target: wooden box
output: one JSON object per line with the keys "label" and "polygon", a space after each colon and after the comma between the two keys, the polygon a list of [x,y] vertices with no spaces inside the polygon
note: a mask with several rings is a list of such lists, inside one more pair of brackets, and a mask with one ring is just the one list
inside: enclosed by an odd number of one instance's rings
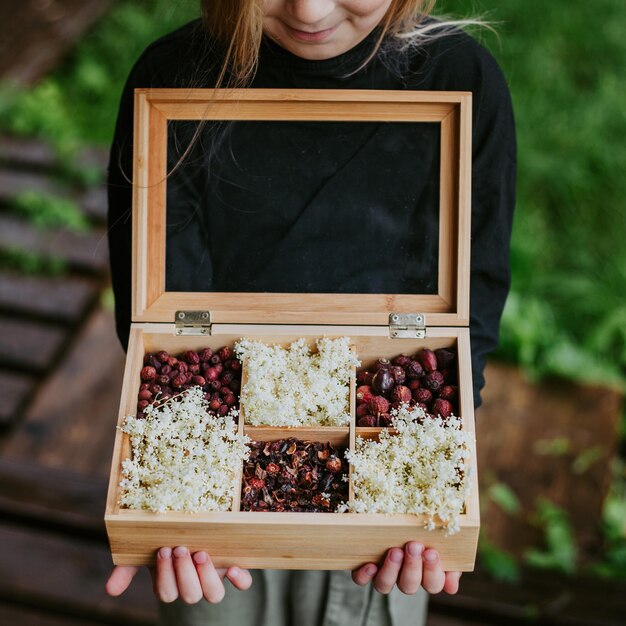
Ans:
{"label": "wooden box", "polygon": [[[469,294],[471,143],[471,94],[447,92],[296,90],[154,90],[136,90],[133,220],[133,317],[118,424],[135,412],[143,358],[148,351],[165,350],[175,355],[185,350],[232,345],[243,336],[282,345],[301,337],[348,336],[364,368],[379,358],[417,352],[421,348],[455,347],[458,361],[459,407],[465,430],[475,436],[469,333]],[[169,120],[229,120],[368,121],[422,122],[438,124],[440,143],[438,286],[434,294],[327,294],[174,292],[165,289],[165,248],[167,141]],[[218,567],[305,569],[353,569],[367,562],[379,562],[388,548],[416,540],[439,550],[445,570],[472,571],[474,564],[479,528],[478,484],[475,446],[471,458],[471,492],[460,520],[460,532],[448,536],[443,529],[427,530],[418,516],[342,513],[240,512],[238,495],[230,512],[180,513],[123,509],[118,505],[121,462],[130,455],[129,437],[118,429],[114,448],[105,520],[114,562],[119,565],[152,565],[159,547],[185,545],[192,551],[207,550]],[[250,427],[240,420],[239,428],[256,440],[270,440],[295,435],[302,439],[329,441],[340,448],[352,447],[356,436],[377,437],[377,430],[355,427],[355,404],[352,390],[350,427],[290,428]],[[200,325],[185,329],[177,317],[178,311],[207,312]]]}

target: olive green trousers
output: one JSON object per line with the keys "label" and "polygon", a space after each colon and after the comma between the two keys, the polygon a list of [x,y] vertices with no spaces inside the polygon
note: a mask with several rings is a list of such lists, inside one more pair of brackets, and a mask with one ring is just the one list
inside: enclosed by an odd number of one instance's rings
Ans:
{"label": "olive green trousers", "polygon": [[379,594],[371,584],[363,587],[357,586],[352,580],[350,571],[316,571],[252,570],[253,583],[250,589],[242,592],[226,582],[226,596],[221,603],[212,605],[204,601],[194,605],[188,605],[179,600],[173,603],[160,605],[161,621],[162,626],[423,626],[426,621],[428,594],[422,589],[415,595],[405,595],[396,588],[388,595]]}

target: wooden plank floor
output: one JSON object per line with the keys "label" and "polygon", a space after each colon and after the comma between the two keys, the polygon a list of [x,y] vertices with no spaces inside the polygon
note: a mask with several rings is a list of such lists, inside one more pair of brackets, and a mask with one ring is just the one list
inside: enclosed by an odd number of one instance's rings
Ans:
{"label": "wooden plank floor", "polygon": [[[4,401],[0,411],[0,532],[0,623],[28,626],[94,626],[98,624],[145,626],[157,624],[157,608],[147,571],[142,572],[125,595],[112,599],[103,590],[112,565],[103,525],[104,503],[125,358],[115,335],[113,313],[100,305],[102,290],[107,287],[106,248],[94,253],[94,245],[102,246],[105,210],[103,190],[64,190],[78,200],[93,226],[78,253],[61,245],[56,249],[70,259],[69,274],[62,278],[24,277],[0,269],[0,392]],[[534,623],[541,624],[611,626],[624,623],[626,612],[626,584],[568,578],[548,573],[525,572],[521,586],[495,583],[480,573],[464,575],[459,595],[432,597],[428,626],[468,626]],[[533,494],[524,486],[550,474],[555,497],[562,492],[575,455],[597,443],[586,423],[577,423],[575,413],[566,413],[546,431],[549,437],[573,425],[571,456],[554,460],[530,455],[522,434],[530,429],[537,438],[547,417],[535,408],[542,403],[550,414],[572,394],[571,388],[532,389],[521,382],[513,392],[508,368],[490,366],[484,409],[478,413],[481,473],[511,483],[526,506]],[[0,224],[13,223],[23,242],[41,243],[45,238],[3,207],[16,189],[1,186],[17,169],[43,188],[52,162],[50,154],[38,144],[0,139],[13,159],[0,161]],[[606,490],[605,467],[610,454],[612,418],[619,399],[602,393],[603,453],[589,472],[577,478]],[[490,530],[502,541],[515,541],[502,517],[489,509]],[[586,532],[597,516],[602,493],[589,498],[582,531]],[[507,424],[502,424],[502,404],[511,395]],[[598,406],[598,397],[587,390],[582,400]],[[503,448],[500,441],[514,438],[518,447]],[[67,233],[55,233],[58,240],[67,242]],[[569,506],[569,493],[559,503]],[[574,497],[571,506],[581,506]]]}

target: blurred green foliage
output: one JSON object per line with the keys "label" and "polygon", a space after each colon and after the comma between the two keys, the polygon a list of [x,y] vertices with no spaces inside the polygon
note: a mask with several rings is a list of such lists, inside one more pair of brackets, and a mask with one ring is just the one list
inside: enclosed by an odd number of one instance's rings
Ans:
{"label": "blurred green foliage", "polygon": [[32,275],[58,276],[63,274],[68,270],[63,258],[42,256],[19,248],[11,247],[0,247],[0,267],[14,271],[21,274]]}
{"label": "blurred green foliage", "polygon": [[544,536],[545,548],[541,550],[532,548],[527,550],[525,554],[525,559],[528,564],[534,567],[558,570],[564,573],[571,574],[576,571],[577,548],[569,519],[565,511],[544,498],[538,498],[537,509],[533,518],[534,523],[542,529]]}
{"label": "blurred green foliage", "polygon": [[86,231],[89,226],[89,221],[76,203],[67,198],[58,197],[32,190],[20,193],[10,201],[10,207],[17,213],[25,216],[34,224],[41,228],[62,228],[75,231]]}

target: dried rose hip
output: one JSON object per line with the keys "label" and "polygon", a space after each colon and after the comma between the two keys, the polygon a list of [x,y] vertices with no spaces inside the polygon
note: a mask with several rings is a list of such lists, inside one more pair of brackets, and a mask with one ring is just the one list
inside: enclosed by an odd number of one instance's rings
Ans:
{"label": "dried rose hip", "polygon": [[455,364],[456,354],[450,350],[446,349],[435,349],[435,354],[438,366],[437,370],[438,369],[448,369],[454,367]]}
{"label": "dried rose hip", "polygon": [[406,368],[412,359],[407,355],[406,354],[402,354],[395,357],[392,361],[393,365],[403,367],[401,368]]}
{"label": "dried rose hip", "polygon": [[413,379],[422,378],[425,373],[423,368],[421,364],[416,360],[411,360],[405,369],[406,374],[409,379]]}
{"label": "dried rose hip", "polygon": [[425,348],[418,352],[417,357],[420,363],[426,372],[434,372],[437,368],[437,359],[434,352],[429,349]]}
{"label": "dried rose hip", "polygon": [[140,376],[143,381],[151,381],[157,378],[157,374],[156,369],[151,366],[145,366],[141,371]]}
{"label": "dried rose hip", "polygon": [[441,416],[443,418],[448,418],[452,413],[452,406],[450,402],[444,399],[438,398],[433,403],[431,409],[432,414]]}
{"label": "dried rose hip", "polygon": [[375,394],[385,394],[390,391],[394,384],[393,378],[389,368],[382,368],[377,371],[372,380],[372,389]]}
{"label": "dried rose hip", "polygon": [[369,400],[368,404],[371,414],[376,415],[383,413],[388,413],[390,404],[387,399],[381,396],[374,396]]}
{"label": "dried rose hip", "polygon": [[455,386],[451,385],[445,385],[439,389],[438,393],[438,397],[450,401],[456,399],[457,390]]}
{"label": "dried rose hip", "polygon": [[429,404],[432,400],[432,393],[429,389],[425,388],[419,388],[413,392],[413,399],[418,403]]}
{"label": "dried rose hip", "polygon": [[366,385],[361,385],[356,390],[356,400],[357,404],[367,403],[374,395],[370,386]]}
{"label": "dried rose hip", "polygon": [[376,417],[368,414],[360,417],[356,424],[360,427],[374,427],[378,426]]}
{"label": "dried rose hip", "polygon": [[444,378],[440,371],[432,371],[425,376],[423,382],[425,386],[433,391],[439,390],[438,389],[445,384]]}
{"label": "dried rose hip", "polygon": [[401,385],[397,385],[391,393],[391,401],[395,403],[410,403],[412,399],[412,395],[411,391],[408,387]]}
{"label": "dried rose hip", "polygon": [[184,352],[181,356],[182,361],[183,361],[190,365],[199,364],[200,360],[198,353],[191,350],[189,350]]}

